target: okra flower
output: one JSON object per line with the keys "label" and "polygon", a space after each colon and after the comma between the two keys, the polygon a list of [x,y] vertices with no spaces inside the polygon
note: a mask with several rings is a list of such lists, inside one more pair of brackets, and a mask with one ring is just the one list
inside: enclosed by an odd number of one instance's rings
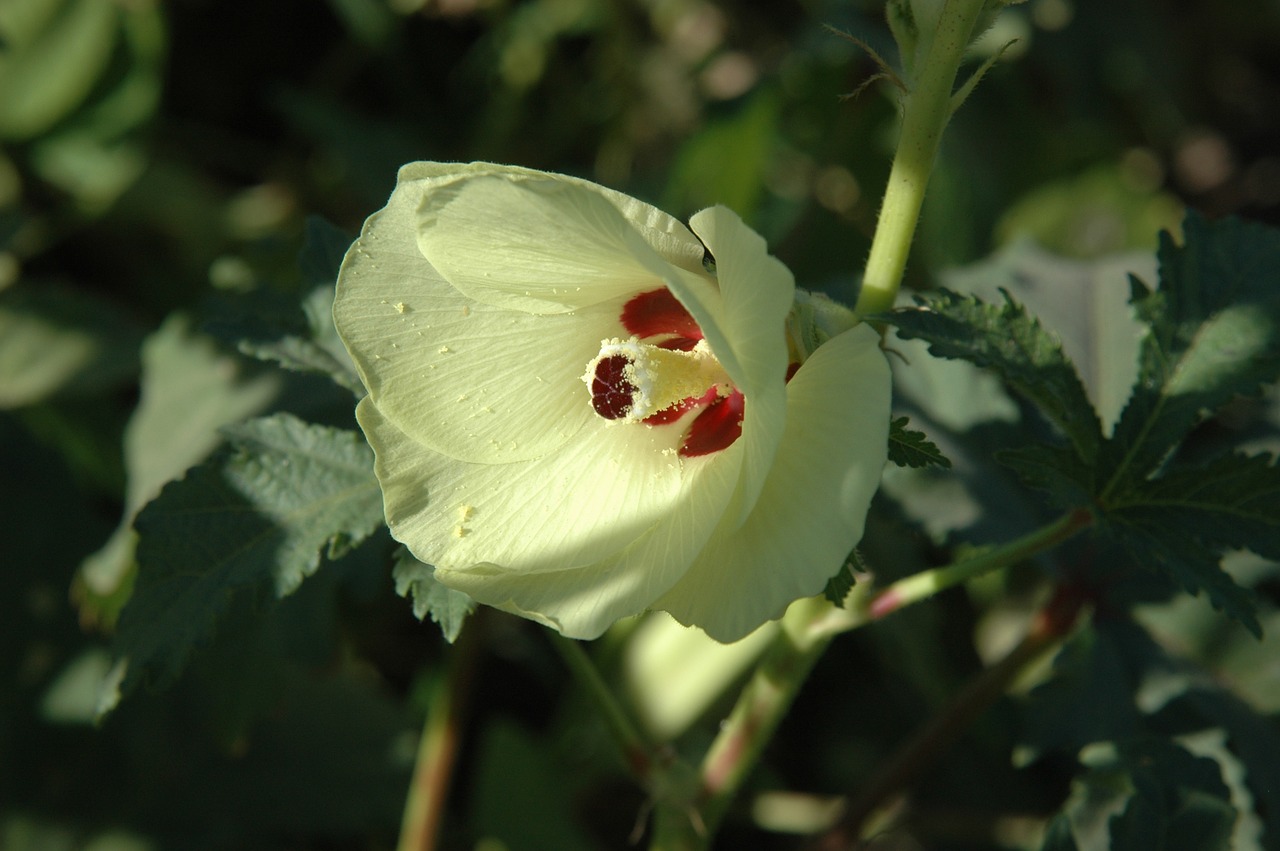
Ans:
{"label": "okra flower", "polygon": [[659,608],[723,641],[735,640],[783,612],[792,600],[820,592],[857,542],[885,460],[889,407],[889,373],[875,333],[862,325],[840,332],[810,351],[812,327],[796,331],[793,276],[738,217],[722,206],[701,211],[686,226],[648,205],[583,180],[489,163],[405,165],[387,207],[370,218],[344,261],[337,288],[335,322],[368,391],[356,414],[373,449],[389,529],[420,560],[435,566],[435,579],[492,606],[538,620],[573,638],[595,638],[619,618]]}

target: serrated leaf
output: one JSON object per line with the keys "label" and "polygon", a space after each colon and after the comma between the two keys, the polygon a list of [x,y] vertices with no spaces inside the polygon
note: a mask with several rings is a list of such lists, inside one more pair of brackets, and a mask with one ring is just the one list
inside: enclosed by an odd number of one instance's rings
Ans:
{"label": "serrated leaf", "polygon": [[1280,376],[1280,231],[1232,218],[1211,223],[1192,213],[1184,223],[1185,244],[1179,248],[1168,234],[1163,234],[1159,251],[1161,286],[1154,292],[1135,279],[1132,300],[1140,318],[1150,326],[1141,348],[1139,380],[1110,440],[1104,444],[1099,467],[1110,474],[1106,495],[1147,478],[1196,425],[1237,396],[1255,396]]}
{"label": "serrated leaf", "polygon": [[1102,743],[1086,748],[1080,757],[1089,770],[1073,782],[1073,790],[1052,830],[1061,844],[1046,844],[1044,848],[1106,848],[1162,851],[1166,849],[1209,850],[1227,847],[1236,813],[1230,802],[1230,792],[1214,759],[1194,755],[1179,743],[1158,737],[1142,737],[1111,743]]}
{"label": "serrated leaf", "polygon": [[1101,425],[1077,374],[1058,341],[1005,292],[1005,305],[992,305],[970,296],[942,290],[915,298],[922,309],[896,311],[875,318],[896,326],[900,337],[926,339],[934,356],[965,360],[996,372],[1009,386],[1032,403],[1067,436],[1080,459],[1094,459],[1101,439]]}
{"label": "serrated leaf", "polygon": [[372,452],[358,433],[307,424],[283,413],[225,429],[229,445],[179,480],[168,485],[137,517],[139,574],[133,595],[121,615],[115,651],[129,665],[121,694],[148,677],[165,684],[178,676],[192,648],[209,639],[236,593],[265,593],[280,597],[289,593],[319,567],[321,551],[337,542],[361,541],[383,522],[381,495],[372,468]]}
{"label": "serrated leaf", "polygon": [[117,615],[133,571],[136,539],[132,525],[137,512],[160,492],[162,486],[208,456],[221,441],[220,427],[263,411],[279,393],[281,385],[278,375],[247,376],[234,357],[218,350],[208,336],[192,333],[190,320],[182,314],[172,314],[141,346],[141,398],[124,432],[124,455],[127,477],[124,514],[115,532],[102,548],[85,559],[78,576],[82,618],[112,622]]}
{"label": "serrated leaf", "polygon": [[906,416],[892,420],[889,438],[889,460],[898,466],[918,468],[937,466],[947,469],[951,468],[951,461],[926,436],[924,432],[908,429],[907,425],[909,420]]}
{"label": "serrated leaf", "polygon": [[1241,587],[1219,566],[1224,551],[1243,548],[1268,558],[1280,558],[1280,470],[1271,456],[1229,455],[1203,466],[1175,468],[1144,486],[1106,504],[1104,530],[1127,547],[1136,558],[1168,572],[1188,591],[1205,590],[1213,604],[1241,622],[1256,635],[1262,634],[1252,593]]}
{"label": "serrated leaf", "polygon": [[244,354],[259,360],[270,361],[292,371],[322,374],[359,396],[364,392],[348,355],[336,332],[331,313],[335,286],[330,282],[317,285],[300,300],[268,292],[256,292],[237,302],[226,313],[210,323],[208,330]]}
{"label": "serrated leaf", "polygon": [[[940,286],[959,292],[969,293],[990,302],[999,300],[1001,290],[1006,290],[1060,339],[1064,351],[1074,366],[1103,424],[1109,434],[1128,400],[1138,373],[1138,351],[1143,329],[1129,300],[1129,275],[1136,274],[1154,279],[1157,265],[1153,251],[1128,251],[1085,260],[1055,254],[1028,238],[1017,239],[981,262],[940,273]],[[1057,213],[1065,209],[1060,198],[1050,205]],[[1072,210],[1096,210],[1096,204],[1085,204]],[[1141,232],[1154,235],[1160,228],[1150,226]],[[969,388],[943,388],[964,394]],[[1037,231],[1037,240],[1045,239],[1044,230]],[[1180,206],[1173,221],[1182,218]],[[1107,185],[1118,185],[1112,176]]]}
{"label": "serrated leaf", "polygon": [[414,616],[420,620],[429,616],[433,622],[438,624],[447,642],[453,643],[459,634],[466,619],[475,608],[475,602],[469,595],[446,587],[435,580],[433,567],[417,560],[405,549],[398,552],[393,574],[397,594],[406,598],[412,596]]}
{"label": "serrated leaf", "polygon": [[[830,578],[824,588],[823,595],[829,602],[838,607],[843,606],[849,594],[857,584],[855,572],[855,565],[851,563],[845,563],[837,574]],[[855,550],[851,558],[861,566],[861,561]]]}
{"label": "serrated leaf", "polygon": [[1054,504],[1060,507],[1069,508],[1087,504],[1093,492],[1093,469],[1082,462],[1069,448],[1041,444],[1032,444],[1014,449],[998,450],[995,454],[996,460],[1014,470],[1025,485],[1047,493]]}

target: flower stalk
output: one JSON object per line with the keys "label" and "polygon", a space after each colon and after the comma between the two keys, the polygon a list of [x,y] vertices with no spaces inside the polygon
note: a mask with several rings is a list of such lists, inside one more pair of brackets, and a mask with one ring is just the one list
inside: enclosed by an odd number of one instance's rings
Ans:
{"label": "flower stalk", "polygon": [[460,741],[478,658],[479,635],[484,623],[473,622],[463,629],[450,653],[447,674],[432,688],[403,816],[397,851],[433,851],[437,847]]}
{"label": "flower stalk", "polygon": [[628,769],[644,788],[652,788],[654,780],[653,773],[660,768],[663,761],[622,706],[580,643],[548,629],[549,637],[576,681],[582,686],[603,717]]}
{"label": "flower stalk", "polygon": [[944,590],[990,572],[1005,568],[1066,541],[1090,525],[1094,519],[1088,509],[1077,509],[1018,539],[984,551],[977,555],[945,566],[911,575],[893,583],[861,604],[870,620],[878,620],[906,606],[932,596]]}
{"label": "flower stalk", "polygon": [[927,186],[943,131],[953,112],[952,95],[958,70],[984,5],[983,0],[945,0],[928,50],[902,102],[902,122],[899,142],[888,180],[856,307],[857,314],[867,315],[892,309],[903,275]]}

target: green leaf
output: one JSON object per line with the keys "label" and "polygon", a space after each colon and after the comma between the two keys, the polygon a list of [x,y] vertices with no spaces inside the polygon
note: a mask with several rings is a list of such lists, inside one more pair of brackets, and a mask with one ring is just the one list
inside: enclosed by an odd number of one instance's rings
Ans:
{"label": "green leaf", "polygon": [[1029,693],[1022,732],[1022,748],[1036,755],[1052,752],[1072,753],[1093,742],[1123,739],[1136,735],[1141,727],[1140,714],[1133,697],[1136,687],[1134,667],[1139,664],[1142,651],[1151,640],[1131,622],[1115,621],[1082,629],[1065,643],[1054,660],[1052,676]]}
{"label": "green leaf", "polygon": [[237,593],[265,593],[286,596],[319,567],[322,549],[333,559],[346,547],[363,539],[383,522],[380,491],[372,469],[372,452],[358,433],[307,424],[289,415],[275,415],[225,429],[230,445],[162,491],[137,517],[139,575],[133,595],[121,615],[116,644],[117,655],[128,663],[121,693],[126,693],[146,677],[166,684],[180,673],[192,648],[208,640]]}
{"label": "green leaf", "polygon": [[74,289],[32,280],[0,293],[0,410],[28,406],[63,394],[99,395],[129,381],[137,367],[137,349],[142,336],[128,315],[111,303]]}
{"label": "green leaf", "polygon": [[874,318],[897,326],[900,337],[926,339],[934,356],[965,360],[994,371],[1013,389],[1028,400],[1063,431],[1082,460],[1094,459],[1101,439],[1101,426],[1076,372],[1059,342],[1005,292],[1003,305],[989,305],[974,297],[941,290],[915,299],[922,309],[900,310]]}
{"label": "green leaf", "polygon": [[404,548],[398,552],[393,572],[397,594],[403,597],[412,596],[414,616],[421,620],[428,616],[439,626],[447,642],[454,643],[466,619],[475,608],[475,601],[468,595],[439,584],[434,577],[434,568],[417,560]]}
{"label": "green leaf", "polygon": [[1055,844],[1046,843],[1045,848],[1114,848],[1129,851],[1184,849],[1191,851],[1227,850],[1237,814],[1216,760],[1195,755],[1173,740],[1151,737],[1142,737],[1113,743],[1102,743],[1085,749],[1081,758],[1089,770],[1073,782],[1073,792],[1052,827]]}
{"label": "green leaf", "polygon": [[[854,563],[845,563],[837,574],[829,579],[823,591],[823,596],[834,605],[839,607],[843,606],[849,594],[857,584],[857,580],[854,570]],[[852,559],[858,562],[860,568],[862,562],[856,551],[852,555]]]}
{"label": "green leaf", "polygon": [[1238,396],[1258,396],[1266,384],[1280,378],[1280,231],[1232,218],[1211,223],[1192,213],[1184,223],[1185,245],[1179,247],[1164,233],[1159,251],[1161,286],[1154,292],[1134,278],[1132,302],[1149,329],[1141,347],[1139,380],[1110,440],[1103,447],[1099,468],[1111,476],[1103,494],[1121,490],[1149,476],[1196,425]]}
{"label": "green leaf", "polygon": [[357,395],[363,395],[364,391],[348,355],[336,332],[332,317],[334,285],[330,282],[317,284],[301,301],[274,293],[258,291],[232,303],[223,314],[209,324],[209,331],[248,356],[277,364],[292,371],[322,374]]}
{"label": "green leaf", "polygon": [[44,0],[14,0],[0,11],[0,30],[5,36],[4,50],[0,50],[0,137],[8,140],[29,139],[46,131],[87,98],[97,81],[108,69],[118,32],[122,9],[90,0],[63,0],[59,2]]}
{"label": "green leaf", "polygon": [[223,306],[223,311],[210,325],[210,331],[251,357],[276,363],[289,370],[326,375],[341,386],[361,396],[364,391],[332,319],[334,288],[339,268],[353,237],[319,217],[313,216],[307,219],[305,242],[297,260],[303,279],[308,288],[301,300],[270,291],[259,291]]}
{"label": "green leaf", "polygon": [[[1135,274],[1153,279],[1158,265],[1153,250],[1131,251],[1082,260],[1051,252],[1023,235],[984,260],[939,274],[941,287],[974,295],[988,302],[999,301],[1004,289],[1061,340],[1063,350],[1074,366],[1104,426],[1104,432],[1109,433],[1127,402],[1138,374],[1138,350],[1144,327],[1136,318],[1130,298],[1129,276]],[[1078,233],[1084,229],[1081,224],[1069,229],[1059,221],[1045,227]],[[969,388],[944,386],[940,390],[964,394]],[[1154,247],[1158,226],[1145,229]],[[1097,204],[1088,207],[1085,215],[1096,214]],[[1180,205],[1172,222],[1181,220]],[[1057,203],[1055,210],[1068,209]]]}
{"label": "green leaf", "polygon": [[889,438],[889,460],[898,466],[918,468],[936,466],[948,469],[952,466],[951,462],[923,432],[907,429],[909,419],[905,416],[892,420]]}
{"label": "green leaf", "polygon": [[1060,507],[1071,508],[1090,503],[1093,490],[1094,470],[1086,465],[1068,448],[1043,444],[1031,444],[1015,449],[997,450],[995,459],[1014,470],[1025,485],[1046,492],[1054,504]]}
{"label": "green leaf", "polygon": [[189,319],[174,313],[142,345],[141,399],[125,430],[124,457],[127,475],[124,513],[116,531],[103,547],[84,561],[77,579],[82,599],[82,616],[113,622],[133,568],[136,540],[132,525],[137,512],[160,492],[162,486],[208,456],[222,440],[219,428],[262,411],[280,393],[279,375],[246,376],[235,358],[218,350],[209,337],[191,332]]}
{"label": "green leaf", "polygon": [[727,205],[748,221],[752,220],[764,195],[765,179],[773,163],[777,142],[780,99],[776,91],[762,86],[746,99],[744,104],[732,114],[710,121],[682,145],[671,168],[662,207],[669,210],[695,210],[714,203]]}
{"label": "green leaf", "polygon": [[1130,849],[1185,849],[1189,851],[1227,851],[1236,812],[1230,803],[1230,793],[1222,779],[1219,765],[1213,759],[1193,755],[1180,745],[1168,740],[1152,738],[1122,743],[1115,766],[1128,773],[1133,792],[1124,811],[1110,820],[1112,847]]}
{"label": "green leaf", "polygon": [[1257,636],[1262,635],[1253,594],[1241,587],[1219,566],[1224,550],[1247,549],[1267,558],[1280,559],[1280,468],[1271,456],[1228,455],[1202,466],[1175,467],[1159,478],[1108,503],[1103,516],[1106,532],[1126,546],[1139,562],[1150,563],[1169,574],[1192,593],[1205,589],[1211,602],[1248,627]]}
{"label": "green leaf", "polygon": [[596,846],[582,833],[581,820],[574,817],[574,801],[580,795],[583,775],[570,770],[567,755],[556,751],[545,737],[536,737],[509,721],[500,719],[483,731],[473,769],[472,809],[470,823],[479,835],[490,837],[494,845],[524,851],[583,851]]}

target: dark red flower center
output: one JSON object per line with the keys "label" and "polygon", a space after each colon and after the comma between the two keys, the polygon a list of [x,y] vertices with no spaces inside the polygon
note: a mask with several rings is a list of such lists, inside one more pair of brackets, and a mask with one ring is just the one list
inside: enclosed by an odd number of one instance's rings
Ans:
{"label": "dark red flower center", "polygon": [[[690,396],[644,419],[645,425],[658,426],[674,424],[695,410],[678,451],[682,457],[696,457],[714,453],[730,446],[740,436],[745,400],[740,391],[733,389],[727,394],[712,386],[699,396]],[[636,295],[624,305],[620,317],[622,326],[643,343],[676,351],[692,351],[705,336],[692,316],[667,288],[661,288]],[[622,355],[610,355],[597,361],[590,383],[593,409],[602,417],[613,420],[622,419],[630,412],[637,388],[627,374],[629,359]]]}
{"label": "dark red flower center", "polygon": [[603,418],[613,420],[624,418],[630,411],[634,397],[638,390],[626,375],[626,368],[630,365],[630,361],[625,355],[614,355],[601,359],[597,364],[590,387],[593,409]]}

